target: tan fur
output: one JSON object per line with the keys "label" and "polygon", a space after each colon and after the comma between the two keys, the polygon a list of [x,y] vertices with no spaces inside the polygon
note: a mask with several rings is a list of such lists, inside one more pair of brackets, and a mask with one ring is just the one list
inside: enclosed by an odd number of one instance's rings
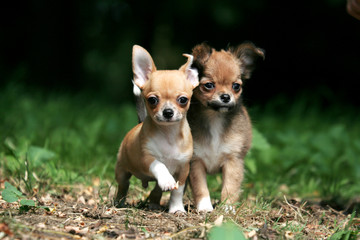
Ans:
{"label": "tan fur", "polygon": [[[146,182],[156,180],[150,170],[151,164],[156,160],[164,164],[167,168],[169,172],[180,185],[184,185],[189,172],[189,164],[193,151],[193,144],[192,137],[186,117],[187,111],[189,107],[193,89],[196,85],[192,84],[188,79],[186,70],[192,62],[192,58],[183,66],[178,70],[167,70],[157,71],[150,55],[142,47],[135,46],[134,48],[133,61],[134,81],[142,90],[142,94],[146,104],[147,116],[142,124],[140,123],[127,133],[120,147],[117,159],[115,173],[118,186],[118,190],[115,202],[122,202],[119,204],[124,204],[129,185],[129,178],[133,175],[142,180],[144,188],[148,186]],[[152,203],[159,204],[162,191],[157,184],[149,198]],[[159,118],[166,107],[174,110],[174,118],[168,119]],[[151,71],[146,74],[136,69],[145,64],[150,66]],[[148,103],[147,99],[152,96],[158,97],[158,104],[154,106]],[[190,100],[185,104],[180,104],[178,100],[181,96],[188,98]],[[144,59],[148,59],[147,63]],[[146,81],[142,80],[146,77]]]}
{"label": "tan fur", "polygon": [[[244,173],[243,160],[251,145],[252,134],[251,131],[251,122],[245,107],[242,105],[241,96],[242,88],[236,90],[232,88],[234,83],[242,85],[244,79],[249,78],[253,66],[254,56],[257,55],[263,56],[263,52],[251,44],[240,45],[237,49],[226,51],[217,51],[204,44],[196,46],[193,50],[194,60],[193,66],[199,69],[200,83],[198,87],[194,90],[194,94],[188,116],[189,121],[193,136],[194,144],[194,155],[191,162],[190,173],[190,181],[193,195],[198,208],[201,200],[210,196],[206,181],[206,174],[221,172],[223,181],[221,196],[221,200],[229,204],[233,204],[238,200],[241,189],[241,185]],[[231,100],[228,104],[220,99],[225,95],[229,96]],[[209,90],[206,86],[207,82],[214,84],[214,88]],[[212,210],[208,208],[203,210]]]}

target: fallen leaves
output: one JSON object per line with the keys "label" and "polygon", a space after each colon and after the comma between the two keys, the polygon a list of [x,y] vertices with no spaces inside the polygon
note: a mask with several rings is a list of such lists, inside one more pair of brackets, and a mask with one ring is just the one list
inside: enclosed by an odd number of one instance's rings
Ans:
{"label": "fallen leaves", "polygon": [[64,229],[68,232],[75,235],[75,234],[80,235],[84,235],[88,233],[89,232],[89,228],[87,227],[70,226],[65,226]]}
{"label": "fallen leaves", "polygon": [[[350,218],[341,213],[319,205],[302,202],[297,199],[286,199],[270,203],[251,198],[242,202],[240,206],[233,205],[233,211],[227,211],[219,205],[213,212],[204,214],[197,213],[193,208],[191,201],[187,205],[189,213],[182,215],[167,214],[164,207],[159,210],[152,211],[147,209],[133,207],[127,208],[116,208],[111,206],[110,201],[100,202],[99,190],[95,185],[91,187],[77,187],[76,191],[64,190],[62,194],[47,194],[37,197],[38,201],[47,206],[50,211],[39,209],[23,214],[18,214],[11,210],[18,209],[20,203],[16,202],[10,204],[0,199],[0,213],[7,214],[12,221],[5,223],[0,223],[0,236],[14,236],[20,238],[34,233],[33,238],[41,238],[41,234],[52,237],[66,237],[78,239],[90,239],[95,235],[99,238],[105,239],[150,238],[166,237],[171,238],[206,238],[213,228],[225,226],[227,222],[233,222],[246,239],[252,240],[281,238],[290,239],[297,239],[302,236],[313,238],[327,238],[333,234],[335,227],[341,227],[348,226],[358,228],[360,222],[359,218]],[[135,206],[139,203],[140,196],[132,196]],[[95,180],[97,187],[102,184],[99,180]],[[167,204],[168,198],[163,198],[167,200],[163,204]]]}
{"label": "fallen leaves", "polygon": [[[8,225],[9,224],[4,223],[0,223],[0,239],[6,235],[10,237],[12,237],[14,235],[12,231],[10,229]],[[1,236],[2,235],[4,236]]]}

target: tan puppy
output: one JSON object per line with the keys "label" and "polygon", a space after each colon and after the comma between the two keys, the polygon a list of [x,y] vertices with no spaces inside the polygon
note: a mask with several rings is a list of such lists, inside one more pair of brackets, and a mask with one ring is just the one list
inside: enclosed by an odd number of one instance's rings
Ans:
{"label": "tan puppy", "polygon": [[198,85],[198,75],[197,70],[191,69],[193,56],[189,55],[183,55],[188,57],[188,62],[178,70],[167,70],[157,71],[154,63],[149,53],[141,47],[135,45],[133,48],[133,62],[134,84],[141,89],[141,93],[145,102],[147,114],[143,122],[134,127],[125,137],[120,147],[117,159],[116,170],[116,178],[118,185],[118,191],[115,201],[124,204],[129,185],[129,178],[133,175],[142,180],[144,188],[148,186],[148,181],[156,180],[157,184],[149,196],[151,203],[159,204],[161,199],[162,191],[172,191],[169,206],[169,212],[174,213],[178,211],[185,212],[182,199],[186,180],[189,172],[189,162],[192,156],[193,150],[193,144],[190,129],[186,117],[187,111],[189,107],[193,89]]}
{"label": "tan puppy", "polygon": [[190,182],[193,194],[198,211],[213,211],[206,179],[206,173],[211,174],[221,172],[223,181],[222,185],[221,200],[228,204],[232,204],[237,201],[241,190],[241,185],[243,178],[243,160],[250,147],[252,136],[250,119],[246,110],[241,101],[241,96],[243,80],[249,78],[254,67],[254,59],[259,56],[264,57],[263,51],[250,43],[241,45],[235,49],[216,51],[205,44],[195,46],[193,50],[194,61],[193,66],[198,69],[199,73],[200,84],[194,91],[194,95],[191,101],[191,106],[188,114],[188,118],[192,133],[194,142],[194,154],[190,168]]}

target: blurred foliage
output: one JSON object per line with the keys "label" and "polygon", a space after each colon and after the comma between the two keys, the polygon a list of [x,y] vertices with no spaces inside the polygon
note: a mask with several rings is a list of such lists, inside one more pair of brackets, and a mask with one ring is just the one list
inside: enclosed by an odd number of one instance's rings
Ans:
{"label": "blurred foliage", "polygon": [[[49,94],[45,95],[38,91],[31,91],[18,86],[9,85],[8,87],[0,91],[0,107],[7,110],[0,120],[0,166],[3,170],[7,179],[12,178],[22,181],[26,181],[29,192],[34,185],[39,188],[55,184],[82,182],[87,182],[95,177],[113,180],[116,155],[119,145],[127,131],[138,123],[134,105],[125,102],[119,106],[100,98],[95,99],[90,95],[85,93],[77,96]],[[360,115],[350,106],[334,105],[324,109],[322,103],[311,98],[307,94],[292,101],[281,97],[270,102],[265,106],[251,107],[250,111],[254,124],[252,149],[245,159],[246,173],[244,184],[244,196],[253,195],[268,197],[280,197],[284,194],[312,199],[322,198],[327,199],[335,198],[348,199],[359,195],[360,167],[358,160],[360,149],[360,142],[358,138],[360,131],[359,121]],[[220,200],[221,179],[220,175],[208,176],[208,183],[212,197]],[[134,181],[135,185],[140,185],[139,181]]]}
{"label": "blurred foliage", "polygon": [[360,40],[359,24],[345,12],[345,0],[330,0],[291,2],[280,1],[276,2],[261,0],[233,1],[235,0],[211,1],[200,0],[196,1],[185,0],[163,1],[93,0],[85,1],[75,0],[70,3],[57,0],[49,2],[41,0],[27,2],[20,6],[16,2],[6,1],[0,10],[0,75],[1,79],[0,87],[15,81],[49,90],[62,90],[76,92],[85,89],[91,89],[119,102],[131,99],[132,93],[128,90],[131,85],[131,49],[134,44],[139,44],[149,51],[160,69],[174,69],[186,62],[181,53],[189,53],[193,46],[205,41],[218,49],[237,44],[249,40],[266,50],[266,60],[251,80],[245,93],[251,102],[263,102],[278,94],[287,92],[290,96],[305,89],[320,85],[326,85],[341,98],[353,100],[359,95],[355,91],[360,74],[357,68],[360,64],[358,44]]}
{"label": "blurred foliage", "polygon": [[89,95],[73,97],[62,95],[41,96],[39,92],[31,93],[20,87],[9,86],[6,90],[2,90],[0,96],[0,109],[7,109],[5,114],[0,120],[0,153],[1,165],[7,169],[9,176],[23,179],[26,168],[25,162],[28,161],[29,173],[29,179],[35,173],[38,179],[49,179],[58,183],[64,182],[83,181],[88,174],[104,177],[112,178],[117,150],[123,137],[137,122],[137,118],[134,107],[130,104],[126,103],[120,106],[113,105],[99,99],[95,100]]}
{"label": "blurred foliage", "polygon": [[334,105],[324,110],[321,102],[308,97],[312,94],[306,94],[290,104],[288,99],[279,98],[263,108],[253,109],[253,115],[258,120],[255,124],[256,128],[266,137],[267,143],[260,137],[256,137],[259,133],[255,133],[255,144],[258,140],[258,146],[254,146],[249,154],[248,173],[248,182],[259,185],[256,189],[268,195],[288,193],[311,198],[323,197],[327,198],[336,197],[349,197],[360,194],[360,188],[357,183],[360,179],[360,166],[358,162],[360,150],[360,142],[357,137],[360,132],[360,127],[357,123],[360,119],[360,115],[350,106]]}

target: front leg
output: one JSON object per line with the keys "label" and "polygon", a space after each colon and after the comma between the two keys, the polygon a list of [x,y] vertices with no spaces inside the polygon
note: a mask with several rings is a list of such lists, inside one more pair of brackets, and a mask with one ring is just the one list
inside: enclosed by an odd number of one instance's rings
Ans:
{"label": "front leg", "polygon": [[190,172],[189,177],[190,175],[190,183],[192,191],[193,197],[194,197],[196,206],[198,211],[202,211],[211,212],[213,209],[211,202],[209,191],[207,186],[206,171],[205,167],[201,161],[200,159],[194,159],[191,163]]}
{"label": "front leg", "polygon": [[181,185],[176,189],[174,189],[171,193],[171,195],[169,205],[169,213],[173,213],[180,212],[184,213],[186,212],[183,205],[183,197],[185,186],[185,184],[182,185]]}
{"label": "front leg", "polygon": [[238,158],[234,156],[229,156],[227,162],[226,160],[222,168],[222,178],[223,182],[221,194],[221,201],[226,203],[227,204],[234,204],[239,198],[239,196],[241,192],[241,185],[243,180],[244,170],[243,164],[243,160]]}
{"label": "front leg", "polygon": [[189,163],[186,163],[179,171],[177,175],[177,180],[178,178],[179,185],[178,189],[174,189],[171,193],[170,201],[169,206],[169,213],[184,212],[185,212],[185,210],[183,204],[183,195],[184,193],[186,180],[188,176],[189,172],[189,167],[190,167]]}
{"label": "front leg", "polygon": [[157,181],[157,183],[163,192],[164,191],[169,191],[173,190],[177,188],[177,185],[173,177],[169,172],[166,166],[161,162],[157,160],[154,160],[151,164],[149,168],[150,173],[152,174]]}

